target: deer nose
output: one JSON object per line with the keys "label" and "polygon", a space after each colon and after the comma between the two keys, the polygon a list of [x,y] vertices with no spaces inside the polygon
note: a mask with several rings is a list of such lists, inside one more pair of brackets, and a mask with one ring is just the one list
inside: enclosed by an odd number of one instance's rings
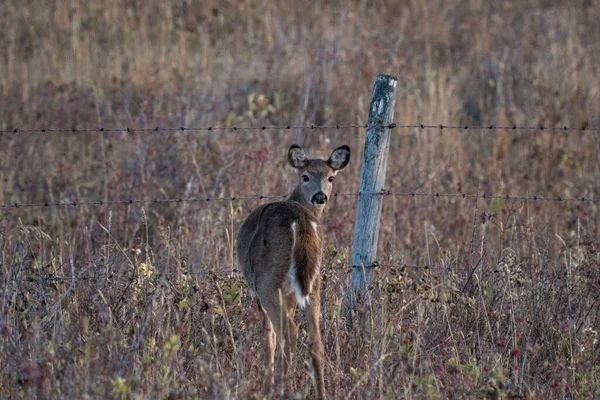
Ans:
{"label": "deer nose", "polygon": [[327,198],[326,194],[322,192],[319,192],[315,194],[312,199],[312,203],[320,204],[324,204],[327,202]]}

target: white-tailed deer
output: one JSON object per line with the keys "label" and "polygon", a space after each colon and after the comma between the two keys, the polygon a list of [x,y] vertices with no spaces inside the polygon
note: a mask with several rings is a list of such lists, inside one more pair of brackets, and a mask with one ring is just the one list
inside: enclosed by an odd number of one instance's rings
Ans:
{"label": "white-tailed deer", "polygon": [[265,314],[265,329],[267,333],[267,351],[268,379],[271,380],[275,358],[275,348],[277,340],[283,357],[282,374],[287,378],[292,355],[296,345],[297,329],[293,319],[297,305],[308,310],[308,329],[311,353],[319,397],[325,398],[324,371],[324,352],[319,325],[320,311],[320,267],[323,243],[320,221],[321,216],[332,190],[332,183],[337,173],[346,167],[350,158],[350,147],[342,146],[334,150],[328,160],[308,159],[305,149],[293,144],[288,150],[288,162],[298,171],[299,183],[287,200],[263,205],[252,212],[241,226],[237,240],[238,259],[252,296]]}

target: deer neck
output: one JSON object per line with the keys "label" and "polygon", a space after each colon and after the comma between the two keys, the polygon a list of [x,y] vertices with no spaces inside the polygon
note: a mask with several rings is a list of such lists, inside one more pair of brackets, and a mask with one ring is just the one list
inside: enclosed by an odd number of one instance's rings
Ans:
{"label": "deer neck", "polygon": [[321,216],[325,207],[323,206],[316,206],[311,203],[306,201],[300,192],[299,186],[297,186],[288,199],[288,201],[295,201],[302,205],[302,206],[306,208],[313,213],[315,217],[319,220],[321,219]]}

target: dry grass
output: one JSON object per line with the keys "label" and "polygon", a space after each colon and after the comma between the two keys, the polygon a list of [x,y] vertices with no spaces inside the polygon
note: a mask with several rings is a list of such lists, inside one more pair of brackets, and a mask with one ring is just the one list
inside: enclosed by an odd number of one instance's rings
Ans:
{"label": "dry grass", "polygon": [[[399,76],[396,121],[412,123],[492,124],[593,126],[599,105],[600,5],[595,1],[507,1],[495,6],[481,1],[339,1],[334,4],[270,1],[144,2],[140,1],[48,2],[7,0],[0,7],[0,127],[114,127],[361,123],[366,121],[373,79],[380,72]],[[324,222],[329,242],[323,286],[323,334],[326,350],[326,383],[330,398],[533,398],[591,398],[600,391],[599,303],[598,204],[586,203],[478,200],[391,197],[385,199],[380,244],[381,261],[393,263],[447,265],[451,271],[379,268],[371,293],[372,319],[369,337],[346,328],[342,306],[349,274],[348,260],[356,198],[337,198],[326,212]],[[259,317],[238,274],[222,273],[236,266],[233,238],[241,220],[261,202],[257,201],[3,210],[1,222],[0,351],[0,391],[4,397],[95,398],[223,398],[282,397],[278,386],[263,394],[263,349]],[[299,142],[315,154],[345,143],[355,151],[351,166],[336,180],[336,191],[357,191],[364,131],[268,132],[3,134],[0,138],[0,203],[285,193],[296,179],[284,161],[290,143]],[[387,187],[405,191],[472,192],[598,197],[598,136],[588,132],[395,130],[392,142]],[[298,396],[312,396],[305,335],[302,328],[294,378]]]}

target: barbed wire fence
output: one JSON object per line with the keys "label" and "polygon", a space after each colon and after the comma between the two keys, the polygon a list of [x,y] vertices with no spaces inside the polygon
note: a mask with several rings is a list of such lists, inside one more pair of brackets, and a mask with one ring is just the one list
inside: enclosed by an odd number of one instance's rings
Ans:
{"label": "barbed wire fence", "polygon": [[[398,130],[431,130],[488,131],[505,130],[535,132],[540,131],[565,132],[600,132],[600,128],[595,128],[585,125],[578,127],[565,125],[548,127],[543,125],[531,126],[505,125],[462,125],[424,124],[420,123],[404,124],[391,123],[387,125],[349,124],[317,125],[277,125],[241,126],[159,127],[136,127],[60,128],[16,128],[0,129],[0,141],[5,136],[15,137],[20,134],[85,133],[140,133],[222,131],[240,132],[253,131],[312,130],[366,129],[377,127]],[[0,209],[46,208],[87,206],[102,207],[121,205],[178,203],[200,203],[246,201],[251,200],[285,200],[289,195],[260,194],[251,195],[209,197],[132,198],[124,198],[112,200],[96,200],[86,199],[63,202],[12,203],[0,204]],[[600,199],[586,196],[568,196],[536,194],[512,195],[508,194],[468,193],[419,192],[415,191],[408,192],[392,189],[369,193],[355,192],[336,192],[331,195],[335,198],[370,196],[421,198],[436,198],[474,200],[490,200],[548,202],[591,203],[596,204],[600,203]],[[450,265],[409,265],[399,262],[376,262],[372,267],[379,268],[390,268],[398,271],[415,270],[443,273],[473,273],[473,268],[458,267]],[[236,274],[241,273],[234,269],[193,271],[183,270],[179,272],[160,272],[160,276],[181,275],[195,275],[210,276]],[[561,280],[577,277],[600,279],[600,273],[572,271],[552,276],[538,277],[547,280]],[[55,275],[40,278],[46,281],[70,281],[74,278]],[[498,274],[502,272],[497,267],[485,272]],[[86,277],[77,278],[86,281]]]}
{"label": "barbed wire fence", "polygon": [[[309,130],[357,129],[367,129],[375,127],[394,129],[485,130],[557,131],[568,132],[600,132],[600,128],[591,128],[585,125],[578,128],[566,125],[549,127],[543,125],[533,126],[501,125],[489,125],[465,126],[437,124],[402,124],[393,123],[386,125],[353,124],[313,125],[271,125],[231,127],[215,126],[189,127],[150,127],[134,128],[129,127],[119,128],[40,128],[36,129],[30,128],[24,129],[18,128],[0,129],[0,134],[39,133],[67,133],[152,132],[219,131],[254,131],[277,130],[294,130],[298,129]],[[190,202],[194,203],[216,201],[226,201],[263,199],[270,200],[284,199],[288,195],[277,195],[263,194],[220,197],[184,197],[141,199],[93,200],[87,200],[64,202],[52,202],[0,204],[0,208],[62,207],[83,205],[96,206],[106,206],[122,204],[138,204]],[[460,198],[467,199],[487,199],[580,202],[598,203],[600,200],[584,196],[530,195],[447,193],[400,192],[389,190],[373,193],[352,192],[348,193],[334,193],[334,196],[367,196],[372,195],[414,197]]]}

